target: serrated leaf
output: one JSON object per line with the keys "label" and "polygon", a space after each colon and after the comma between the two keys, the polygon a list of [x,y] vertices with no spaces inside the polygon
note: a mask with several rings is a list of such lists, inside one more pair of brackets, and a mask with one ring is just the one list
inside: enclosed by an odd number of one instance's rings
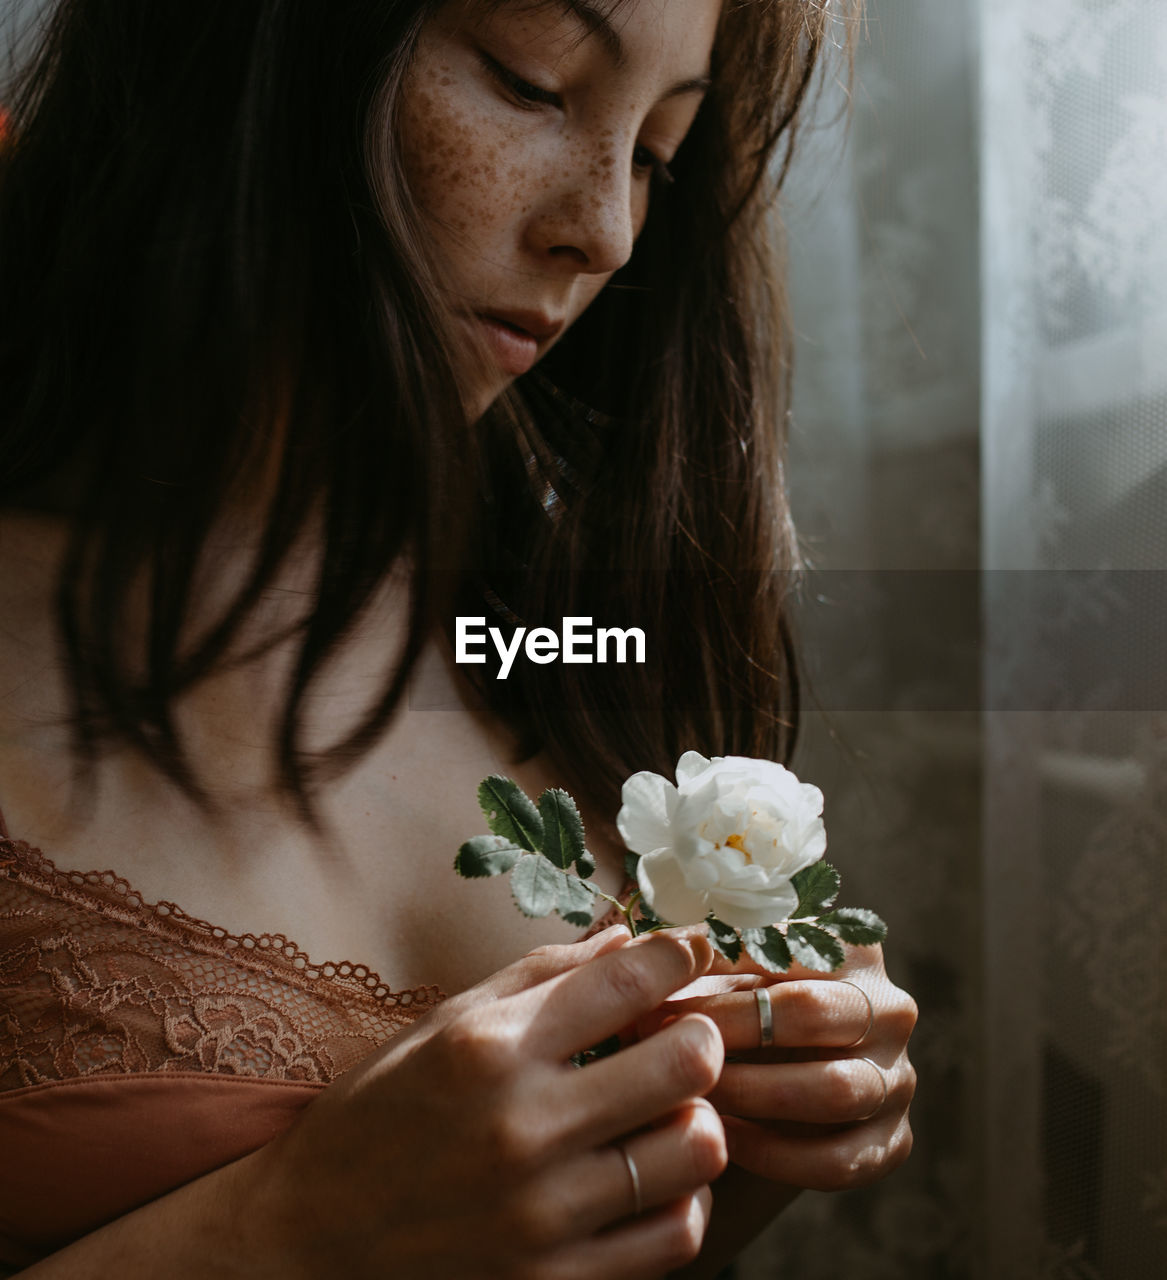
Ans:
{"label": "serrated leaf", "polygon": [[491,775],[478,786],[478,800],[492,832],[517,844],[529,851],[540,850],[543,838],[543,824],[537,809],[530,799],[513,780],[497,775]]}
{"label": "serrated leaf", "polygon": [[763,929],[742,930],[742,943],[747,953],[757,964],[771,972],[787,972],[791,962],[791,953],[785,938],[779,930],[771,926]]}
{"label": "serrated leaf", "polygon": [[545,790],[538,799],[538,812],[543,828],[542,853],[564,871],[586,853],[582,820],[575,802],[567,792],[557,788]]}
{"label": "serrated leaf", "polygon": [[730,963],[736,963],[742,953],[742,941],[737,932],[734,928],[710,914],[706,919],[711,943]]}
{"label": "serrated leaf", "polygon": [[666,927],[665,921],[641,898],[637,903],[636,908],[639,922],[644,926],[639,932],[647,932]]}
{"label": "serrated leaf", "polygon": [[630,851],[624,853],[624,865],[625,875],[634,881],[637,879],[637,869],[640,859],[640,855]]}
{"label": "serrated leaf", "polygon": [[787,942],[794,960],[806,968],[821,972],[829,972],[841,966],[845,960],[845,954],[838,940],[825,930],[808,923],[793,923],[788,926]]}
{"label": "serrated leaf", "polygon": [[792,918],[816,917],[833,905],[840,888],[840,875],[830,864],[818,861],[792,876],[791,883],[799,895],[799,901]]}
{"label": "serrated leaf", "polygon": [[464,877],[471,878],[491,877],[510,871],[523,850],[512,842],[496,835],[481,835],[465,842],[460,848],[454,862],[455,870]]}
{"label": "serrated leaf", "polygon": [[860,908],[839,908],[820,917],[817,923],[839,937],[845,942],[854,945],[869,945],[883,942],[887,935],[887,925],[877,914],[869,910]]}
{"label": "serrated leaf", "polygon": [[585,848],[582,853],[576,860],[575,864],[578,875],[585,878],[594,874],[596,869],[596,864],[593,855]]}
{"label": "serrated leaf", "polygon": [[576,927],[585,928],[593,922],[595,900],[593,895],[582,881],[573,875],[564,874],[560,889],[557,907],[558,912],[566,922]]}
{"label": "serrated leaf", "polygon": [[512,895],[517,906],[524,915],[535,918],[545,917],[557,907],[563,875],[556,867],[540,854],[525,854],[519,858],[511,878]]}

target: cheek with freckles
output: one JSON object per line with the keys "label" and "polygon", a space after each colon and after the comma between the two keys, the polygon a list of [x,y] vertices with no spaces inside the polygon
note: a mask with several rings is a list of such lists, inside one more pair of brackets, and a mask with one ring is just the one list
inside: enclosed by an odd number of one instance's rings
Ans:
{"label": "cheek with freckles", "polygon": [[506,139],[486,137],[482,125],[451,102],[445,90],[451,82],[449,76],[438,76],[433,91],[413,84],[407,93],[402,122],[402,141],[406,175],[418,203],[435,233],[446,233],[462,240],[478,232],[484,224],[517,214],[522,203],[515,197],[517,173],[504,160]]}
{"label": "cheek with freckles", "polygon": [[404,88],[401,131],[403,159],[407,180],[431,230],[449,254],[471,250],[496,260],[505,246],[494,242],[503,228],[515,225],[531,208],[524,171],[515,161],[519,138],[481,111],[481,102],[464,101],[456,74],[445,64],[428,71],[423,65],[409,74]]}

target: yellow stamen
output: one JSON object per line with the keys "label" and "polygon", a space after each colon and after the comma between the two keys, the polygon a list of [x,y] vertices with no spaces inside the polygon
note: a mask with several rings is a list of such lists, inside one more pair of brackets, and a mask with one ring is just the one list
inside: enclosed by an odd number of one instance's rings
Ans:
{"label": "yellow stamen", "polygon": [[727,837],[726,844],[738,850],[744,857],[748,863],[752,863],[753,859],[750,853],[744,844],[744,838],[741,834],[734,833]]}

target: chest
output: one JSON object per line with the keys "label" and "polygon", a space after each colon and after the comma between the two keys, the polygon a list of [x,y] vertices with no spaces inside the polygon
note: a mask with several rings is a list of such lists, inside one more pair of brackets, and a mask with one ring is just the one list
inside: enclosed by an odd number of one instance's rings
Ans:
{"label": "chest", "polygon": [[[149,902],[167,901],[233,935],[281,934],[318,964],[347,961],[368,967],[395,991],[433,985],[453,995],[544,943],[576,941],[582,932],[553,915],[539,920],[522,917],[512,901],[508,879],[464,880],[452,868],[459,844],[488,829],[476,797],[478,783],[491,772],[512,776],[532,796],[564,781],[540,758],[516,765],[494,731],[459,708],[436,711],[404,710],[385,739],[356,768],[320,796],[326,834],[316,839],[275,804],[240,800],[211,824],[179,799],[149,790],[136,794],[115,774],[105,779],[98,808],[80,821],[60,822],[60,806],[17,806],[32,819],[13,823],[13,834],[37,844],[64,870],[112,870]],[[617,894],[623,881],[621,850],[592,836],[588,840],[598,864],[595,879],[608,893]]]}

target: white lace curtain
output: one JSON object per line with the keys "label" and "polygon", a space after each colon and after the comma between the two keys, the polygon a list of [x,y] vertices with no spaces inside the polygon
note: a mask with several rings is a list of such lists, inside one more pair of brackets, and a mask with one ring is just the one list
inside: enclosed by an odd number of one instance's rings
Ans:
{"label": "white lace curtain", "polygon": [[832,847],[850,899],[877,904],[890,919],[889,966],[922,1003],[914,1056],[921,1073],[914,1159],[882,1187],[844,1197],[808,1196],[738,1267],[743,1280],[992,1276],[1125,1280],[1167,1274],[1167,270],[1167,4],[1154,0],[868,0],[845,148],[842,124],[817,133],[796,172],[786,208],[799,344],[792,485],[815,576],[803,626],[823,713],[812,715],[800,771],[826,789]]}

